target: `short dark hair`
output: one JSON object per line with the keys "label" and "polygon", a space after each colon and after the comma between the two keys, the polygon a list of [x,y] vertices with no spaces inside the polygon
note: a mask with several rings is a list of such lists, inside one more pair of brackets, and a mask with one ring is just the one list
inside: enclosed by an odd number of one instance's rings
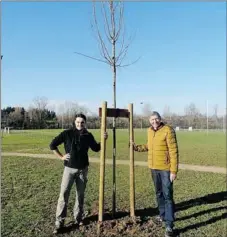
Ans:
{"label": "short dark hair", "polygon": [[152,111],[151,115],[149,116],[157,116],[161,121],[161,117],[160,114],[156,111]]}
{"label": "short dark hair", "polygon": [[79,118],[83,118],[85,121],[86,123],[86,119],[87,120],[85,115],[83,113],[79,113],[75,115],[75,119],[79,117]]}

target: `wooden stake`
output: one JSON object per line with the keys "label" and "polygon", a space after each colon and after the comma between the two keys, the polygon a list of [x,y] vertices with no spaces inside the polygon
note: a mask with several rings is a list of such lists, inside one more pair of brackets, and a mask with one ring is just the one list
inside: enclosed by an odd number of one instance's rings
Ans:
{"label": "wooden stake", "polygon": [[[133,146],[130,142],[130,216],[133,217],[135,216],[135,186],[134,169],[134,151]],[[134,141],[134,137],[133,122],[133,104],[129,104],[129,113],[130,113],[129,117],[130,135],[130,141]]]}
{"label": "wooden stake", "polygon": [[105,163],[106,145],[106,139],[104,139],[104,132],[106,132],[106,124],[107,106],[107,102],[103,102],[102,108],[101,127],[101,142],[100,161],[100,177],[99,196],[99,222],[102,222],[103,220],[104,202],[104,191],[105,167]]}

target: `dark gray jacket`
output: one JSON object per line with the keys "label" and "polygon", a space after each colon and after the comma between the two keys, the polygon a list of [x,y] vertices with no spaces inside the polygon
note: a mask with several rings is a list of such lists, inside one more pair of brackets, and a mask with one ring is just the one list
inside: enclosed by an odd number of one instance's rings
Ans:
{"label": "dark gray jacket", "polygon": [[58,146],[62,144],[63,142],[64,146],[65,152],[70,154],[70,158],[68,161],[64,160],[64,165],[71,168],[83,169],[87,167],[89,164],[88,156],[88,152],[89,148],[96,152],[100,151],[100,143],[97,143],[93,136],[90,132],[87,131],[87,129],[77,130],[76,128],[72,128],[72,129],[65,130],[58,135],[58,136],[54,138],[50,144],[50,149],[52,150],[56,150]]}

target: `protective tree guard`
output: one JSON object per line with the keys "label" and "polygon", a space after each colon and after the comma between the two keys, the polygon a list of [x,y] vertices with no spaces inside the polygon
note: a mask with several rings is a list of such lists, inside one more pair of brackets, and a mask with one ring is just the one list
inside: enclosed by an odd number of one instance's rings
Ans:
{"label": "protective tree guard", "polygon": [[[99,224],[103,221],[104,201],[104,188],[105,166],[106,144],[106,140],[105,140],[103,135],[106,130],[106,117],[115,117],[115,118],[119,117],[128,118],[129,120],[129,140],[134,141],[133,119],[133,104],[129,104],[128,109],[119,109],[107,108],[107,102],[103,102],[102,108],[99,108],[99,115],[101,118],[101,141],[100,162],[100,177],[99,198]],[[130,157],[130,215],[131,217],[135,217],[135,186],[134,165],[134,151],[133,146],[130,142],[130,153],[129,151]]]}
{"label": "protective tree guard", "polygon": [[99,196],[99,222],[102,222],[103,220],[104,202],[104,195],[105,177],[105,165],[106,147],[106,140],[104,137],[104,132],[106,132],[106,122],[107,106],[107,102],[103,102],[102,108],[101,121],[101,142],[100,161],[100,177]]}
{"label": "protective tree guard", "polygon": [[[135,184],[134,167],[134,151],[133,146],[130,142],[130,216],[133,217],[135,216]],[[133,122],[133,104],[129,104],[129,125],[130,133],[129,131],[130,141],[134,141],[134,137]]]}

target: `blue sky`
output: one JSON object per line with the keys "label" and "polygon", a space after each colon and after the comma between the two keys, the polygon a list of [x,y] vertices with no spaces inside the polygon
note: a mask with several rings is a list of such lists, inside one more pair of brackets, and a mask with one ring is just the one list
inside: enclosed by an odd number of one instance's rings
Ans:
{"label": "blue sky", "polygon": [[[218,111],[221,115],[226,107],[226,3],[214,2],[125,2],[125,23],[127,36],[137,33],[130,47],[125,63],[131,62],[141,56],[140,60],[135,64],[129,67],[119,69],[117,81],[117,107],[124,108],[130,103],[134,104],[135,112],[140,113],[142,107],[139,102],[150,103],[153,109],[162,113],[165,106],[169,106],[172,112],[183,113],[186,105],[194,102],[201,112],[205,113],[207,99],[209,104],[209,113],[213,113],[213,106],[218,103]],[[108,101],[108,107],[112,107],[112,78],[111,69],[105,64],[91,60],[72,53],[78,51],[99,58],[99,51],[90,23],[92,19],[92,2],[2,2],[2,39],[1,50],[3,55],[1,87],[2,91],[2,107],[11,106],[21,106],[28,107],[36,96],[44,96],[48,98],[51,107],[55,109],[65,101],[74,101],[88,106],[92,111],[97,112],[103,101]]]}

